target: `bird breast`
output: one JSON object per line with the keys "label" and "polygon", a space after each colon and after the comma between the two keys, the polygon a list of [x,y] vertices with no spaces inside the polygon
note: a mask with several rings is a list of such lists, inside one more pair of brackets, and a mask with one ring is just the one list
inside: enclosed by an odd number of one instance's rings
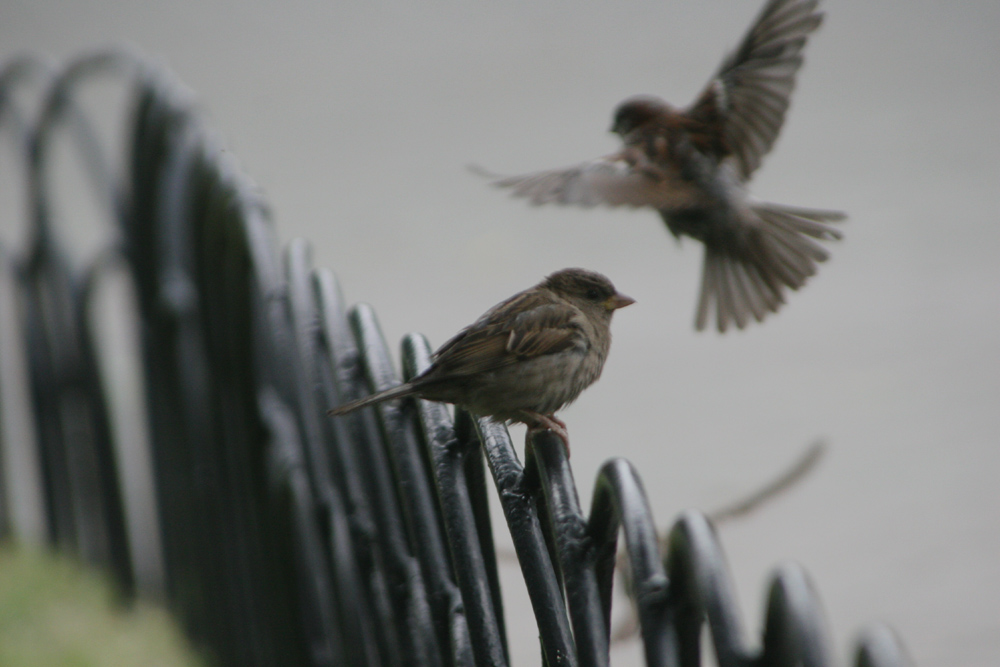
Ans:
{"label": "bird breast", "polygon": [[572,348],[563,352],[541,356],[530,360],[526,360],[484,375],[476,387],[471,387],[462,404],[472,412],[481,415],[489,415],[501,420],[515,418],[519,411],[528,410],[545,414],[552,414],[576,399],[585,388],[597,380],[600,375],[607,351],[590,348]]}

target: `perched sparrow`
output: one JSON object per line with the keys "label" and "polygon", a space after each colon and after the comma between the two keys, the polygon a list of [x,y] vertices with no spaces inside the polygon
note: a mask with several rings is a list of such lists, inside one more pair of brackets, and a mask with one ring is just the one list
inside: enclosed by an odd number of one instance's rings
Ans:
{"label": "perched sparrow", "polygon": [[696,329],[704,329],[714,302],[718,330],[723,333],[731,322],[743,329],[751,316],[760,321],[784,302],[784,288],[798,289],[816,270],[816,263],[827,259],[827,252],[811,239],[840,239],[839,233],[824,223],[844,219],[842,213],[793,207],[754,201],[743,187],[774,142],[781,128],[807,37],[820,25],[823,15],[816,10],[818,0],[769,0],[737,49],[726,58],[699,98],[689,108],[680,110],[653,96],[638,96],[625,100],[616,110],[611,130],[621,136],[625,146],[617,153],[568,168],[503,178],[494,182],[537,204],[553,203],[592,206],[600,204],[656,208],[674,237],[689,236],[702,242],[705,247],[701,293],[696,316]]}
{"label": "perched sparrow", "polygon": [[437,350],[429,369],[407,383],[330,410],[330,415],[340,415],[368,405],[413,395],[430,400],[457,404],[480,416],[489,416],[496,420],[521,422],[533,429],[552,429],[569,445],[565,425],[553,416],[555,412],[571,402],[600,376],[611,343],[610,324],[614,310],[634,303],[633,299],[618,293],[610,281],[603,275],[581,269],[565,269],[552,274],[534,287],[519,293],[495,306]]}

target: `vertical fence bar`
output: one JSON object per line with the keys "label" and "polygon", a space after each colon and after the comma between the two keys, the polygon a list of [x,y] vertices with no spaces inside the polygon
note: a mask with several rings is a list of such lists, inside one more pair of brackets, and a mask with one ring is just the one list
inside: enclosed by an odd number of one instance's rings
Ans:
{"label": "vertical fence bar", "polygon": [[[380,495],[393,498],[393,505],[384,504],[381,509],[383,534],[388,540],[383,551],[393,587],[397,594],[397,606],[404,612],[398,617],[401,622],[400,635],[404,640],[404,660],[410,660],[412,664],[442,665],[442,658],[435,620],[441,619],[440,610],[433,608],[422,559],[428,557],[421,529],[430,531],[427,542],[436,542],[437,521],[423,521],[428,503],[432,502],[425,486],[426,473],[418,468],[418,456],[415,436],[405,426],[398,406],[384,404],[360,411],[361,417],[370,419],[378,434],[376,442],[381,441],[382,462],[378,468],[375,477],[384,489]],[[385,343],[371,307],[360,305],[351,312],[351,321],[364,369],[372,390],[377,391],[398,383]]]}
{"label": "vertical fence bar", "polygon": [[[437,504],[435,513],[441,515],[450,548],[447,572],[455,572],[457,587],[448,582],[447,592],[452,620],[450,624],[456,664],[491,666],[507,665],[509,659],[503,629],[501,600],[497,599],[495,561],[489,562],[485,556],[478,522],[489,517],[476,517],[469,481],[467,459],[481,457],[477,440],[459,439],[444,405],[419,400],[418,407],[424,443],[434,475]],[[422,336],[411,335],[404,339],[403,357],[405,377],[411,378],[430,366],[430,348]]]}
{"label": "vertical fence bar", "polygon": [[[330,545],[334,554],[343,553],[334,561],[339,577],[339,589],[357,595],[358,605],[345,611],[360,624],[357,634],[351,635],[364,642],[367,664],[400,665],[403,659],[395,608],[390,597],[386,570],[382,556],[379,524],[375,516],[378,503],[372,494],[370,467],[379,452],[370,442],[357,414],[348,418],[332,419],[326,418],[324,422],[336,488],[343,494],[346,526],[337,524],[349,530],[351,543],[341,542]],[[328,271],[317,271],[313,279],[319,317],[318,344],[330,361],[319,365],[319,402],[325,406],[338,405],[361,395],[366,383],[359,353],[340,291],[333,274]]]}
{"label": "vertical fence bar", "polygon": [[587,526],[580,507],[575,485],[568,462],[566,444],[550,431],[540,431],[529,436],[525,457],[530,466],[533,462],[537,467],[551,525],[542,527],[552,535],[551,541],[555,544],[574,633],[579,663],[583,667],[601,667],[609,663],[609,617],[603,612],[595,565],[594,545],[587,532]]}
{"label": "vertical fence bar", "polygon": [[577,652],[556,571],[551,558],[535,502],[537,488],[526,481],[524,468],[518,460],[506,428],[485,419],[478,419],[475,423],[501,502],[538,626],[544,662],[548,665],[574,667],[578,664]]}
{"label": "vertical fence bar", "polygon": [[646,662],[651,667],[661,667],[677,663],[678,653],[675,634],[670,631],[670,586],[661,559],[658,539],[641,481],[631,464],[622,459],[612,459],[602,467],[596,482],[588,524],[588,529],[599,550],[598,573],[607,622],[611,611],[611,580],[613,576],[615,545],[619,530],[623,528],[628,557],[628,574],[639,621]]}
{"label": "vertical fence bar", "polygon": [[123,508],[117,460],[111,438],[110,419],[89,329],[88,312],[91,277],[101,262],[93,259],[83,271],[73,268],[56,235],[52,196],[50,154],[59,131],[73,140],[88,167],[86,171],[116,227],[123,217],[120,183],[108,172],[102,150],[85,115],[74,104],[76,89],[95,75],[132,69],[134,62],[115,52],[80,57],[51,79],[28,141],[28,184],[31,215],[31,240],[21,279],[20,299],[25,315],[24,333],[29,351],[29,375],[37,408],[35,413],[51,542],[110,569],[127,600],[134,593],[134,579]]}

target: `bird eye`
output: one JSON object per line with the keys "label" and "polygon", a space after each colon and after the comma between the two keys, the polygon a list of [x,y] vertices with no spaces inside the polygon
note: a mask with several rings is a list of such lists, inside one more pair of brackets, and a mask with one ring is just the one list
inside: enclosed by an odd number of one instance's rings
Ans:
{"label": "bird eye", "polygon": [[585,297],[589,300],[596,301],[601,301],[601,295],[599,291],[595,288],[591,288],[587,290]]}

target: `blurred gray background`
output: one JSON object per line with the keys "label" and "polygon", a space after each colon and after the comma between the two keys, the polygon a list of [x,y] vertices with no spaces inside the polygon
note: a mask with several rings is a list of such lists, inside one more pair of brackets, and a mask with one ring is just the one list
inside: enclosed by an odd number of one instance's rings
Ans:
{"label": "blurred gray background", "polygon": [[[750,187],[763,200],[848,211],[844,241],[832,245],[832,261],[774,317],[743,332],[695,334],[692,325],[701,259],[700,245],[674,243],[653,211],[536,209],[493,189],[464,169],[473,161],[505,174],[562,166],[616,149],[608,128],[614,105],[632,93],[656,93],[681,106],[692,100],[763,3],[758,0],[670,0],[585,6],[552,0],[473,6],[451,1],[404,7],[380,2],[169,2],[6,0],[0,5],[0,57],[28,50],[62,59],[104,45],[128,43],[164,61],[195,93],[214,127],[270,202],[280,238],[310,238],[316,264],[336,271],[349,300],[373,303],[390,343],[417,329],[438,345],[492,304],[559,268],[578,265],[602,271],[639,303],[616,316],[615,341],[603,378],[563,414],[573,437],[573,465],[585,507],[599,466],[612,455],[630,458],[643,476],[654,512],[664,527],[684,508],[715,509],[757,488],[820,436],[830,445],[824,462],[802,485],[752,516],[720,527],[751,635],[758,632],[766,578],[776,562],[798,560],[811,573],[823,599],[840,659],[862,623],[883,619],[899,630],[919,665],[984,666],[1000,662],[1000,174],[1000,3],[992,0],[826,3],[827,22],[806,48],[806,60],[783,134]],[[536,664],[538,645],[515,564],[503,567],[515,665]],[[635,644],[614,649],[619,665],[640,661]],[[4,239],[23,234],[3,227]]]}

